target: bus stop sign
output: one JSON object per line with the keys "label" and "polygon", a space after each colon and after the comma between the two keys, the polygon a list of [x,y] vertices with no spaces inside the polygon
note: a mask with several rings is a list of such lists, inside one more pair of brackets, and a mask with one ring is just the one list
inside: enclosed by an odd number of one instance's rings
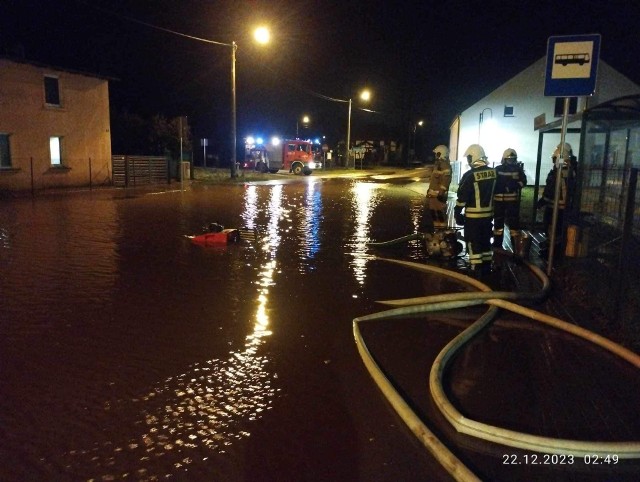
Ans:
{"label": "bus stop sign", "polygon": [[596,34],[588,35],[560,36],[553,36],[548,39],[545,85],[544,95],[555,97],[569,97],[590,96],[595,92],[597,71],[599,57],[601,36]]}

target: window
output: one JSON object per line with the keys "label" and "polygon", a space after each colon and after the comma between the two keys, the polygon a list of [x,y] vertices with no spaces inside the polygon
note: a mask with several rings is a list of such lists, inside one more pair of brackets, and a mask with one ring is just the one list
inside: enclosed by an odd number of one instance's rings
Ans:
{"label": "window", "polygon": [[[555,117],[562,117],[564,109],[564,98],[560,97],[555,99],[555,103],[554,114]],[[575,114],[577,111],[577,103],[578,97],[571,97],[569,103],[569,110],[568,114]]]}
{"label": "window", "polygon": [[51,166],[62,166],[61,145],[61,137],[50,137],[50,150]]}
{"label": "window", "polygon": [[9,135],[0,133],[0,168],[11,168],[11,162],[9,140]]}
{"label": "window", "polygon": [[514,106],[509,106],[505,105],[504,110],[504,117],[514,117],[515,115]]}
{"label": "window", "polygon": [[288,144],[287,148],[288,152],[294,152],[296,148],[296,145],[294,144]]}
{"label": "window", "polygon": [[45,98],[45,104],[59,106],[60,104],[59,81],[57,77],[49,76],[44,76]]}

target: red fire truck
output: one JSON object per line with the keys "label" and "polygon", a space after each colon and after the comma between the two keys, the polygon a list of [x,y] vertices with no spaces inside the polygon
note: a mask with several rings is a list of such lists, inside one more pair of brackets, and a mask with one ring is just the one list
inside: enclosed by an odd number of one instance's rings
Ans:
{"label": "red fire truck", "polygon": [[274,138],[268,143],[258,143],[249,137],[245,146],[245,160],[243,164],[243,168],[248,169],[254,169],[263,172],[267,172],[275,173],[281,170],[286,170],[295,174],[300,174],[309,175],[315,169],[322,168],[322,162],[314,156],[312,145],[310,141],[296,139],[292,140],[281,140],[278,138]]}

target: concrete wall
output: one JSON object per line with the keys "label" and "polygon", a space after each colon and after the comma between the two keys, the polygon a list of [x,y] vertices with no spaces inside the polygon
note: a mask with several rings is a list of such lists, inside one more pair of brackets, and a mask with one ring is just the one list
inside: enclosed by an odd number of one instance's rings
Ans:
{"label": "concrete wall", "polygon": [[[91,183],[95,185],[109,183],[111,179],[111,147],[108,81],[85,74],[70,72],[33,64],[0,59],[0,134],[9,134],[11,167],[0,169],[0,190],[24,190],[33,188],[40,189],[75,186],[88,186],[90,182],[89,173],[91,169]],[[60,97],[60,106],[45,104],[44,75],[58,77]],[[51,166],[49,140],[52,135],[62,137],[62,162],[60,167]]]}

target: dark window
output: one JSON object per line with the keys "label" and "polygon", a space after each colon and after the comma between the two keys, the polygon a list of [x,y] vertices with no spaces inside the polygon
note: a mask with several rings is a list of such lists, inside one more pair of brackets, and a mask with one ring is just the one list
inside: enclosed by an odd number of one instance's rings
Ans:
{"label": "dark window", "polygon": [[514,106],[505,106],[504,109],[504,117],[511,117],[515,116],[514,110]]}
{"label": "dark window", "polygon": [[51,105],[60,105],[59,85],[58,78],[49,76],[44,76],[45,96],[45,103]]}
{"label": "dark window", "polygon": [[[557,117],[562,117],[564,109],[564,98],[560,97],[555,99],[555,103],[554,116]],[[569,101],[569,114],[575,114],[577,111],[577,103],[578,97],[571,97]]]}
{"label": "dark window", "polygon": [[9,134],[0,134],[0,168],[6,168],[11,167],[11,162],[9,140]]}

